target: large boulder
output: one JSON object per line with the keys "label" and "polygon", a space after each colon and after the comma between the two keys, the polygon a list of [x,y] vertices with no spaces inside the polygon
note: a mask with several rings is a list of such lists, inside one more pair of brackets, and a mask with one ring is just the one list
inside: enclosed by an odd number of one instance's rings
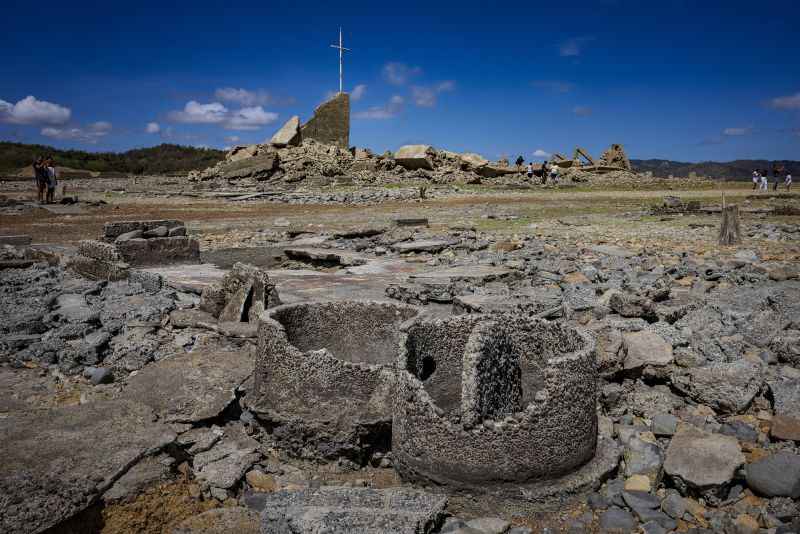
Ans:
{"label": "large boulder", "polygon": [[673,358],[673,354],[672,345],[659,335],[653,332],[646,330],[635,332],[626,332],[622,334],[625,350],[624,369],[629,370],[636,369],[647,365],[664,366],[672,362]]}
{"label": "large boulder", "polygon": [[404,145],[396,152],[394,158],[397,163],[403,167],[410,170],[422,169],[433,170],[433,157],[435,153],[434,149],[428,145]]}
{"label": "large boulder", "polygon": [[225,161],[232,162],[236,162],[254,156],[258,149],[257,145],[236,145],[226,154]]}
{"label": "large boulder", "polygon": [[269,141],[269,143],[277,147],[284,147],[288,145],[296,146],[300,144],[301,140],[299,116],[295,115],[289,119],[273,137]]}
{"label": "large boulder", "polygon": [[266,271],[254,266],[237,262],[219,283],[211,284],[204,289],[201,295],[200,308],[209,313],[223,322],[247,322],[254,321],[258,314],[266,309],[281,304],[274,285],[270,281]]}
{"label": "large boulder", "polygon": [[672,376],[672,382],[675,388],[688,395],[696,401],[707,405],[720,412],[727,413],[739,413],[746,409],[755,396],[761,389],[763,381],[761,368],[759,364],[743,360],[732,362],[714,362],[702,367],[691,368],[681,373]]}
{"label": "large boulder", "polygon": [[747,482],[751,489],[762,495],[770,497],[789,497],[793,499],[800,499],[800,455],[785,451],[779,451],[747,465],[746,470],[746,476]]}
{"label": "large boulder", "polygon": [[265,179],[270,177],[274,173],[278,166],[279,160],[278,152],[275,148],[270,146],[266,147],[260,146],[254,155],[234,161],[227,161],[223,163],[217,168],[219,177],[229,180],[234,180],[249,177],[259,179]]}

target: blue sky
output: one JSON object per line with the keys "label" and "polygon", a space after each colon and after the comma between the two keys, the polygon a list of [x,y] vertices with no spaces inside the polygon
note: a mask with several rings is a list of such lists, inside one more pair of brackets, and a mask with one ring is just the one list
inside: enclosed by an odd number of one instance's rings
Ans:
{"label": "blue sky", "polygon": [[156,145],[163,142],[219,147],[265,141],[294,113],[307,120],[316,106],[338,87],[338,55],[330,46],[337,41],[340,24],[345,36],[344,89],[352,94],[351,144],[381,151],[414,142],[460,152],[477,152],[489,158],[557,152],[570,154],[578,144],[597,157],[611,142],[623,142],[631,158],[659,158],[694,161],[748,158],[800,159],[800,1],[656,1],[494,2],[387,2],[362,0],[313,2],[141,2],[8,2],[3,5],[2,66],[0,73],[0,139],[104,151]]}

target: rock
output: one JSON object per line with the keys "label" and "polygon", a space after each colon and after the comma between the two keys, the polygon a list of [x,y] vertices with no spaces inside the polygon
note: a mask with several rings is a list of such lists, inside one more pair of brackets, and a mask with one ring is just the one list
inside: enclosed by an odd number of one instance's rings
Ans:
{"label": "rock", "polygon": [[233,162],[237,162],[244,159],[252,157],[257,153],[258,149],[258,145],[236,145],[227,153],[225,157],[225,161]]}
{"label": "rock", "polygon": [[643,534],[665,534],[669,531],[664,527],[656,520],[652,520],[645,523],[640,526],[640,528]]}
{"label": "rock", "polygon": [[733,534],[756,534],[760,529],[758,522],[750,516],[746,514],[739,514],[733,521]]}
{"label": "rock", "polygon": [[173,227],[168,229],[168,237],[171,237],[186,236],[186,227],[184,226],[180,226],[176,227]]}
{"label": "rock", "polygon": [[678,519],[683,517],[687,510],[686,502],[676,489],[668,489],[665,497],[661,505],[663,511],[669,516],[675,519]]}
{"label": "rock", "polygon": [[173,423],[190,423],[212,418],[220,414],[235,398],[235,390],[252,374],[255,364],[253,356],[247,353],[235,352],[209,352],[197,350],[189,353],[173,355],[147,365],[136,375],[128,379],[128,383],[121,396],[150,406],[163,421]]}
{"label": "rock", "polygon": [[731,419],[722,424],[719,431],[720,434],[731,436],[742,442],[757,442],[758,438],[757,432],[755,430],[752,426],[742,421],[734,419]]}
{"label": "rock", "polygon": [[87,304],[84,296],[80,294],[67,294],[59,295],[56,300],[57,306],[53,313],[57,317],[69,323],[75,324],[95,321],[99,315],[98,311]]}
{"label": "rock", "polygon": [[117,243],[134,239],[138,239],[143,237],[143,230],[138,229],[123,233],[117,236],[114,241]]}
{"label": "rock", "polygon": [[735,438],[718,434],[710,434],[689,425],[681,423],[667,449],[664,469],[667,474],[695,488],[717,490],[723,488],[729,484],[735,472],[746,461]]}
{"label": "rock", "polygon": [[663,337],[648,330],[643,330],[636,332],[626,332],[622,334],[626,354],[623,365],[625,370],[637,369],[646,365],[663,366],[672,362],[673,358],[672,345],[666,342]]}
{"label": "rock", "polygon": [[107,502],[114,501],[127,501],[134,497],[146,487],[156,482],[168,479],[171,475],[171,468],[176,461],[167,454],[163,453],[157,456],[146,458],[132,467],[107,491],[103,495],[103,500]]}
{"label": "rock", "polygon": [[233,487],[251,466],[260,458],[260,454],[254,452],[260,447],[260,443],[249,437],[241,424],[237,422],[228,427],[222,439],[209,450],[195,455],[194,460],[194,467],[197,479],[207,482],[210,486],[223,489],[227,489]]}
{"label": "rock", "polygon": [[625,475],[629,477],[633,475],[646,475],[653,485],[660,480],[662,468],[665,457],[665,453],[659,444],[635,436],[627,440],[624,453],[625,463]]}
{"label": "rock", "polygon": [[389,524],[392,532],[408,534],[431,531],[443,515],[446,498],[442,495],[398,488],[385,489],[334,487],[323,486],[318,491],[306,488],[295,491],[282,490],[265,494],[264,509],[262,516],[261,532],[327,532],[331,533],[364,532],[386,532]]}
{"label": "rock", "polygon": [[486,534],[501,534],[507,531],[510,526],[509,522],[497,517],[481,517],[466,522],[467,527],[477,530],[479,532]]}
{"label": "rock", "polygon": [[625,151],[622,145],[614,142],[609,148],[605,150],[597,161],[597,166],[604,166],[617,167],[626,170],[631,170],[631,166]]}
{"label": "rock", "polygon": [[739,360],[732,362],[712,362],[702,367],[688,369],[672,376],[673,385],[699,403],[705,404],[722,413],[739,413],[745,410],[761,388],[763,383],[761,365],[745,360]]}
{"label": "rock", "polygon": [[259,534],[261,521],[259,513],[251,508],[234,506],[212,509],[183,520],[175,529],[175,533],[186,534],[216,534],[227,532],[242,534]]}
{"label": "rock", "polygon": [[678,420],[674,415],[662,412],[653,417],[650,428],[654,435],[659,436],[666,436],[668,437],[674,435],[677,426]]}
{"label": "rock", "polygon": [[89,506],[136,462],[160,450],[175,439],[175,433],[163,424],[153,422],[153,412],[145,405],[123,400],[94,402],[13,416],[0,423],[0,496],[3,507],[0,517],[0,532],[10,532],[33,531],[40,532],[54,526]]}
{"label": "rock", "polygon": [[652,485],[651,480],[645,475],[631,475],[625,482],[625,490],[634,491],[639,491],[650,492]]}
{"label": "rock", "polygon": [[593,491],[589,493],[588,500],[588,504],[591,509],[595,511],[605,510],[610,504],[607,498],[601,494]]}
{"label": "rock", "polygon": [[112,372],[109,368],[103,367],[99,367],[94,369],[91,376],[90,381],[92,385],[106,384],[114,382],[114,376]]}
{"label": "rock", "polygon": [[291,117],[269,141],[269,143],[277,147],[284,147],[288,145],[294,146],[299,145],[301,141],[300,126],[300,121],[299,116],[296,115]]}
{"label": "rock", "polygon": [[770,430],[770,435],[774,438],[781,440],[786,440],[800,442],[800,420],[785,414],[778,413],[773,417],[772,426]]}
{"label": "rock", "polygon": [[630,509],[639,508],[656,509],[660,507],[661,502],[658,496],[652,494],[648,491],[630,490],[626,490],[622,492],[623,500]]}
{"label": "rock", "polygon": [[158,227],[144,231],[142,237],[147,239],[154,238],[160,238],[167,237],[169,233],[169,229],[165,226],[158,226]]}
{"label": "rock", "polygon": [[779,375],[769,378],[768,383],[774,399],[774,409],[776,413],[782,413],[800,420],[800,371],[793,369],[788,366],[781,366]]}
{"label": "rock", "polygon": [[650,318],[655,316],[655,306],[652,300],[641,296],[617,292],[612,294],[609,300],[609,307],[617,313],[624,317],[635,317]]}
{"label": "rock", "polygon": [[404,145],[395,153],[394,158],[397,163],[407,169],[413,170],[420,169],[433,170],[432,156],[434,155],[434,151],[432,147],[428,145]]}
{"label": "rock", "polygon": [[258,470],[251,470],[246,475],[246,480],[248,484],[256,490],[265,491],[274,491],[277,489],[277,485],[274,475],[266,474]]}
{"label": "rock", "polygon": [[613,533],[632,533],[636,531],[636,521],[632,514],[618,507],[611,507],[603,512],[600,516],[600,528],[602,532]]}
{"label": "rock", "polygon": [[258,153],[252,156],[235,161],[228,161],[224,162],[217,167],[215,169],[219,178],[230,181],[245,178],[254,178],[258,180],[262,180],[271,177],[278,168],[280,160],[278,152],[274,147],[268,146],[259,146]]}
{"label": "rock", "polygon": [[275,285],[270,282],[267,271],[254,266],[237,262],[219,283],[211,284],[202,290],[200,308],[218,318],[220,322],[255,322],[255,318],[264,310],[281,304]]}
{"label": "rock", "polygon": [[793,499],[800,499],[800,454],[796,454],[786,451],[779,451],[769,455],[746,466],[746,478],[748,486],[758,494],[770,497],[789,497]]}
{"label": "rock", "polygon": [[332,99],[319,105],[315,110],[313,117],[299,128],[302,141],[312,140],[325,145],[335,146],[343,150],[349,150],[350,108],[350,97],[348,93],[341,92],[336,94]]}
{"label": "rock", "polygon": [[217,319],[212,315],[205,311],[197,309],[181,309],[170,312],[170,322],[173,327],[178,328],[202,328],[214,330],[217,326]]}

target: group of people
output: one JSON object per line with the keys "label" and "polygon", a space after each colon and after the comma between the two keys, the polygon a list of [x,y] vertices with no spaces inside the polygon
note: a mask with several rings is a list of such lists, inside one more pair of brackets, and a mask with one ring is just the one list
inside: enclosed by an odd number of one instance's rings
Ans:
{"label": "group of people", "polygon": [[[542,173],[541,184],[546,185],[548,174],[552,179],[553,183],[557,183],[559,179],[559,166],[554,163],[552,164],[545,159],[541,167]],[[526,174],[529,180],[534,176],[533,162],[529,162],[527,166]],[[519,170],[524,162],[523,156],[519,156],[515,162]]]}
{"label": "group of people", "polygon": [[[752,174],[753,190],[768,190],[768,170],[765,166],[763,169],[755,169]],[[784,166],[780,164],[773,164],[772,168],[773,180],[773,190],[777,190],[779,184],[781,179],[781,175],[784,170]],[[788,192],[792,183],[792,178],[791,174],[787,172],[784,179],[784,186]]]}
{"label": "group of people", "polygon": [[58,172],[54,165],[53,158],[50,156],[45,157],[38,155],[33,166],[34,168],[35,179],[37,190],[37,200],[39,204],[53,204],[55,191],[58,181]]}

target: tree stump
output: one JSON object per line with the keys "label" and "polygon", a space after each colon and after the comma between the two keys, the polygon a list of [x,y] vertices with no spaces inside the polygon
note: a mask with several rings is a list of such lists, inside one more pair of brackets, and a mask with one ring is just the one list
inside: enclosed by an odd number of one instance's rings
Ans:
{"label": "tree stump", "polygon": [[741,233],[739,219],[739,209],[737,204],[730,206],[725,206],[722,213],[723,217],[719,233],[719,245],[736,245],[741,244]]}

